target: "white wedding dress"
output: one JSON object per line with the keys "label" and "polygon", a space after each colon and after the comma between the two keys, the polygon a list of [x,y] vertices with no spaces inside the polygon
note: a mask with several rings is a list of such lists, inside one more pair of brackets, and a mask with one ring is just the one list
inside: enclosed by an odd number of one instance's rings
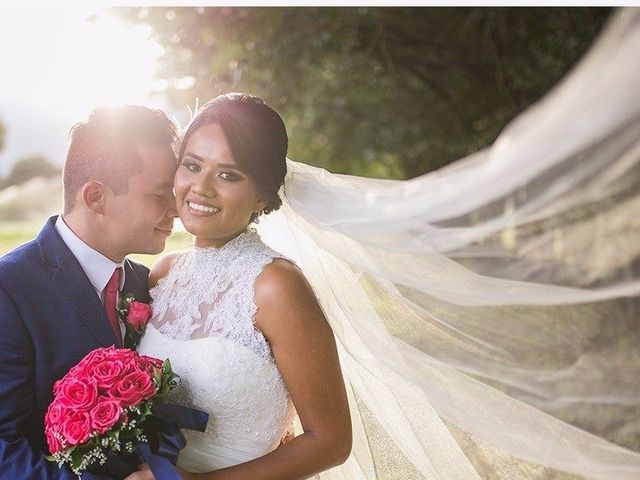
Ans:
{"label": "white wedding dress", "polygon": [[205,472],[232,466],[261,456],[276,448],[292,423],[295,413],[289,394],[277,368],[268,343],[252,321],[257,309],[254,300],[254,282],[265,266],[280,255],[265,245],[255,231],[247,231],[220,248],[195,248],[179,254],[168,274],[151,290],[153,315],[138,348],[140,353],[164,359],[169,358],[174,371],[181,377],[181,383],[170,395],[169,402],[202,410],[210,415],[205,433],[184,430],[188,445],[179,454],[178,465],[192,472]]}

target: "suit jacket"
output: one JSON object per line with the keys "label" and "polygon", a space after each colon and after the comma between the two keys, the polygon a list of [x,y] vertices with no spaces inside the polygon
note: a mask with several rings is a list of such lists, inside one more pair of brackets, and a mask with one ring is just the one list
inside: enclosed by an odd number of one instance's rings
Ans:
{"label": "suit jacket", "polygon": [[[55,230],[55,216],[50,218],[36,238],[0,258],[0,480],[14,480],[77,479],[70,470],[62,469],[44,458],[47,447],[44,435],[44,414],[53,397],[52,385],[91,350],[116,344],[116,339],[98,295],[78,262]],[[126,260],[124,293],[133,293],[138,301],[149,302],[147,282],[149,270],[142,265]]]}

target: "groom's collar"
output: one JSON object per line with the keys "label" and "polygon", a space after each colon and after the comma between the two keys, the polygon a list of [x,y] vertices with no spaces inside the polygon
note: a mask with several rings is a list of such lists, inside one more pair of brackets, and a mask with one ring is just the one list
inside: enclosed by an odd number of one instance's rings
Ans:
{"label": "groom's collar", "polygon": [[119,287],[121,288],[124,283],[124,262],[116,263],[88,245],[73,232],[66,223],[61,215],[55,222],[55,228],[61,238],[78,261],[85,272],[88,278],[98,293],[103,291],[117,266],[122,268],[121,282]]}
{"label": "groom's collar", "polygon": [[[117,265],[123,268],[126,261],[119,264],[112,261],[83,242],[64,222],[61,216],[53,215],[47,222],[38,235],[36,241],[39,245],[44,262],[57,268],[68,262],[68,257],[72,256],[78,263],[91,283],[98,293],[102,292]],[[124,268],[121,282],[124,284]]]}

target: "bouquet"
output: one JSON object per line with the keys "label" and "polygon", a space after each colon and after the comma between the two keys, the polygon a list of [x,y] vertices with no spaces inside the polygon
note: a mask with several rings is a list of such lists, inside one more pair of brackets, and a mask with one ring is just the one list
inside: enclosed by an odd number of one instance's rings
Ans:
{"label": "bouquet", "polygon": [[79,475],[91,466],[106,464],[108,452],[127,454],[135,453],[137,444],[148,441],[145,432],[145,419],[151,414],[154,403],[163,399],[179,382],[179,378],[171,370],[170,362],[142,355],[132,350],[109,347],[95,349],[89,353],[60,380],[54,384],[54,398],[45,415],[45,435],[51,455],[46,458],[61,465],[67,464],[75,474]]}

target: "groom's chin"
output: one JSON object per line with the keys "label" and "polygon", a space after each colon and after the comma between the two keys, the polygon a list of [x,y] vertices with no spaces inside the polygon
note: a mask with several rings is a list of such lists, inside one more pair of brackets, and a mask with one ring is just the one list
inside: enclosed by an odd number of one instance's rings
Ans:
{"label": "groom's chin", "polygon": [[163,231],[154,231],[153,238],[143,246],[141,246],[131,253],[142,254],[154,255],[162,253],[166,247],[166,240],[170,234]]}

